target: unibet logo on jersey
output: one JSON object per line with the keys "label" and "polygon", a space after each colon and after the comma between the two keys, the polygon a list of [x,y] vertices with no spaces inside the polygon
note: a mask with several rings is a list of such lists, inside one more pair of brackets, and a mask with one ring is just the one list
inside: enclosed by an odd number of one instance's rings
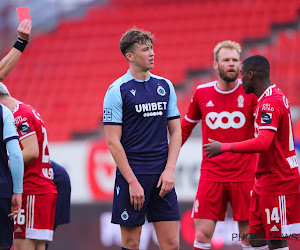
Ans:
{"label": "unibet logo on jersey", "polygon": [[237,129],[243,127],[246,121],[245,115],[243,113],[239,111],[235,111],[231,113],[226,111],[224,111],[219,113],[215,112],[212,112],[208,113],[205,119],[206,123],[209,128],[214,130],[219,128],[226,129],[232,128]]}
{"label": "unibet logo on jersey", "polygon": [[139,104],[135,105],[135,109],[137,113],[139,113],[143,112],[143,115],[144,117],[159,116],[163,115],[163,110],[167,110],[167,102],[153,102],[151,103],[147,103]]}

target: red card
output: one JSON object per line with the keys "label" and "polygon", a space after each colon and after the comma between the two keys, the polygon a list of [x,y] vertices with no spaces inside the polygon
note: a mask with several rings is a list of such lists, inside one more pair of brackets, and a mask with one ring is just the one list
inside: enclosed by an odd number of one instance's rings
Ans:
{"label": "red card", "polygon": [[16,8],[20,24],[24,19],[27,19],[31,20],[31,19],[28,7],[19,7],[21,8]]}

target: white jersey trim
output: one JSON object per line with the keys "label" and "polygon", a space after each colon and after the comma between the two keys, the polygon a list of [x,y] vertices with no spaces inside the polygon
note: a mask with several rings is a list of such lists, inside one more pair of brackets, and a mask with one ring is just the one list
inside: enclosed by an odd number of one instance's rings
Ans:
{"label": "white jersey trim", "polygon": [[215,85],[217,81],[212,81],[214,82],[211,82],[203,84],[197,86],[197,89],[209,87],[211,87]]}
{"label": "white jersey trim", "polygon": [[19,138],[20,141],[24,139],[29,136],[34,135],[32,134],[36,134],[36,131],[33,131]]}
{"label": "white jersey trim", "polygon": [[258,98],[257,102],[259,102],[263,97],[264,96],[268,93],[268,96],[272,95],[272,88],[276,87],[276,85],[274,84],[272,85],[265,90],[262,95]]}
{"label": "white jersey trim", "polygon": [[286,210],[286,202],[285,195],[281,195],[283,196],[278,196],[279,202],[280,215],[281,227],[282,229],[282,227],[287,225]]}
{"label": "white jersey trim", "polygon": [[193,123],[197,123],[201,121],[199,120],[193,120],[187,117],[187,115],[185,115],[185,118],[188,122]]}
{"label": "white jersey trim", "polygon": [[29,230],[27,227],[25,238],[30,239],[42,240],[51,241],[53,240],[53,230],[45,229],[34,229],[30,228]]}
{"label": "white jersey trim", "polygon": [[259,129],[267,129],[277,131],[277,128],[272,126],[259,126]]}
{"label": "white jersey trim", "polygon": [[230,94],[237,90],[238,88],[241,84],[242,83],[240,79],[238,79],[238,82],[234,88],[230,90],[226,91],[225,91],[218,89],[217,85],[217,81],[215,81],[214,87],[216,91],[222,94]]}
{"label": "white jersey trim", "polygon": [[34,224],[34,211],[35,199],[35,195],[28,195],[27,197],[26,214],[26,232],[27,230],[28,229],[33,228]]}

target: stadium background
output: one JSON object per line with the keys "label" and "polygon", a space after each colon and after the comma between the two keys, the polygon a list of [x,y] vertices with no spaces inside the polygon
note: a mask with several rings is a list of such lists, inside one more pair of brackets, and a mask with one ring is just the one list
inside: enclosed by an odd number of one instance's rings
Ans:
{"label": "stadium background", "polygon": [[[300,0],[109,0],[13,0],[0,0],[0,46],[3,56],[7,53],[15,40],[18,21],[15,8],[28,6],[33,22],[33,34],[27,49],[16,66],[4,82],[16,98],[31,104],[39,110],[47,127],[51,158],[64,166],[69,172],[72,184],[71,224],[62,226],[57,229],[50,249],[71,249],[75,250],[90,249],[120,249],[120,235],[118,226],[110,224],[110,216],[115,166],[105,144],[102,122],[102,103],[105,92],[110,84],[127,70],[127,64],[119,50],[119,39],[126,30],[134,26],[153,32],[156,37],[154,47],[156,55],[154,73],[170,79],[174,84],[178,98],[178,106],[183,116],[186,112],[190,98],[197,85],[216,79],[216,74],[212,68],[213,55],[212,50],[219,41],[229,39],[241,43],[243,48],[242,59],[255,54],[265,55],[271,62],[271,80],[283,90],[289,99],[293,118],[294,132],[299,160],[300,150],[300,80],[298,74],[300,67]],[[181,249],[191,249],[194,236],[190,214],[194,197],[198,182],[201,157],[201,137],[200,126],[197,126],[192,137],[182,149],[176,171],[176,185],[182,218],[180,233],[181,241]],[[214,248],[229,249],[241,249],[238,239],[235,235],[238,231],[228,208],[227,221],[218,224],[213,241]],[[141,249],[158,249],[152,224],[146,224],[142,232]],[[290,241],[295,245],[297,241]]]}

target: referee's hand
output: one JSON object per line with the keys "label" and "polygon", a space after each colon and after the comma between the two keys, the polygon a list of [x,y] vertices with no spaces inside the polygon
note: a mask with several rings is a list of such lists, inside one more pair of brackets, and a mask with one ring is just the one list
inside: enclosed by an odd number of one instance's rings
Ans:
{"label": "referee's hand", "polygon": [[18,37],[27,41],[29,40],[29,37],[31,33],[31,29],[32,25],[31,26],[31,21],[27,19],[24,19],[19,25],[17,30],[18,36]]}
{"label": "referee's hand", "polygon": [[137,181],[130,184],[129,185],[130,201],[131,203],[134,207],[134,209],[140,211],[143,206],[145,200],[144,191],[142,187],[138,181]]}

